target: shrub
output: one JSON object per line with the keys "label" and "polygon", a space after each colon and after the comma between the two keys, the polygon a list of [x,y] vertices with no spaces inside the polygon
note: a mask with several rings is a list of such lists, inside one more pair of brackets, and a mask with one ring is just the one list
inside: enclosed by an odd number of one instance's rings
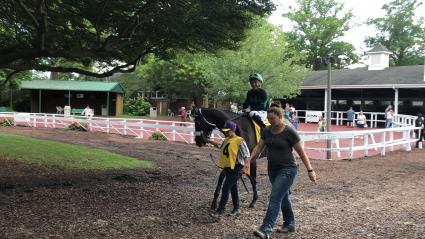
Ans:
{"label": "shrub", "polygon": [[153,132],[151,136],[151,139],[156,140],[167,141],[167,139],[163,133],[158,131],[154,132]]}
{"label": "shrub", "polygon": [[124,111],[126,114],[138,116],[144,116],[149,114],[149,111],[151,106],[149,102],[145,101],[142,97],[138,96],[137,96],[133,98],[129,98],[129,99],[125,101],[124,106]]}
{"label": "shrub", "polygon": [[1,122],[0,120],[0,126],[11,126],[13,125],[13,121],[12,119],[4,118],[3,118]]}
{"label": "shrub", "polygon": [[74,122],[70,124],[67,128],[71,130],[82,131],[88,131],[87,124],[82,122]]}

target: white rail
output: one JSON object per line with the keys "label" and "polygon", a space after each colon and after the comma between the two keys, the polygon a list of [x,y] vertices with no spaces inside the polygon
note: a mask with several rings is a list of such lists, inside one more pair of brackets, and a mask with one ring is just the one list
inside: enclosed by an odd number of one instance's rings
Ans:
{"label": "white rail", "polygon": [[[355,131],[325,132],[299,132],[303,144],[307,151],[317,151],[322,152],[331,151],[334,158],[346,158],[350,159],[360,156],[367,156],[374,151],[378,151],[380,155],[385,155],[386,152],[401,148],[407,151],[411,150],[411,143],[416,142],[418,137],[414,135],[414,131],[419,128],[414,127],[414,122],[417,116],[403,115],[394,115],[393,128]],[[150,137],[153,132],[159,132],[165,136],[169,141],[182,141],[190,144],[194,143],[194,123],[189,122],[159,121],[144,119],[107,118],[97,117],[88,118],[81,116],[66,116],[58,114],[20,113],[12,112],[0,112],[0,118],[8,118],[13,120],[13,124],[34,127],[57,128],[65,128],[74,122],[82,122],[86,123],[89,130],[127,135],[133,135],[140,138]],[[344,119],[344,112],[333,112],[335,122],[340,125]],[[377,115],[382,113],[365,112],[370,117],[372,126],[383,120],[377,120]],[[223,135],[218,130],[214,130],[212,137],[219,141],[223,139]],[[332,140],[332,145],[330,149],[326,147],[326,140]]]}

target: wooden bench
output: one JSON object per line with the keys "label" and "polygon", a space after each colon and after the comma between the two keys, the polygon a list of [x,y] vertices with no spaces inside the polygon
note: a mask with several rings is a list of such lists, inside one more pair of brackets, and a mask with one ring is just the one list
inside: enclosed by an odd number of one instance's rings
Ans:
{"label": "wooden bench", "polygon": [[71,114],[72,114],[76,115],[74,114],[80,114],[81,116],[81,114],[84,110],[85,109],[72,108],[71,110]]}

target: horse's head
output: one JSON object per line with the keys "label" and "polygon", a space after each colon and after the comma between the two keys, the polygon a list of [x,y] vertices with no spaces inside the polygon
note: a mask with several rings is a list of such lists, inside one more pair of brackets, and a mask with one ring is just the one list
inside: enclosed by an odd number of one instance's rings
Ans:
{"label": "horse's head", "polygon": [[195,114],[194,122],[195,120],[195,140],[196,144],[200,147],[204,146],[206,143],[205,139],[209,139],[211,136],[212,131],[216,128],[215,124],[209,122],[202,113],[202,109],[194,109]]}

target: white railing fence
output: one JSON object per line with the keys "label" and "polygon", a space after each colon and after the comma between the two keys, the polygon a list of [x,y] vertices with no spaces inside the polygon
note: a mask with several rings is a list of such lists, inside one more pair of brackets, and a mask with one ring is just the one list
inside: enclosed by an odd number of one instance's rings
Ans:
{"label": "white railing fence", "polygon": [[[380,155],[385,155],[386,152],[401,148],[407,151],[411,150],[411,144],[417,141],[417,136],[413,133],[417,128],[413,127],[416,116],[404,115],[399,114],[394,116],[393,122],[393,128],[353,131],[325,132],[307,132],[299,131],[302,142],[307,152],[321,152],[322,159],[326,159],[326,151],[332,152],[332,158],[343,158],[350,159],[361,156],[367,156],[377,150]],[[12,119],[15,126],[19,125],[33,127],[58,128],[65,128],[75,122],[86,123],[89,130],[126,135],[131,135],[141,138],[149,138],[153,132],[158,132],[165,136],[169,141],[182,141],[190,144],[194,143],[194,123],[188,122],[162,121],[143,119],[112,118],[75,116],[74,115],[66,116],[59,114],[26,113],[8,112],[0,112],[0,118],[7,118]],[[377,116],[384,113],[365,112],[370,126],[377,125],[378,122],[384,122],[384,120],[378,120]],[[336,111],[332,113],[334,122],[338,125],[342,125],[345,119],[345,112]],[[217,130],[213,130],[212,138],[219,141],[223,140],[223,135]],[[332,148],[327,148],[326,143],[327,140],[331,140],[332,144]],[[297,113],[305,113],[306,111],[299,111]],[[299,118],[304,118],[300,114]]]}

